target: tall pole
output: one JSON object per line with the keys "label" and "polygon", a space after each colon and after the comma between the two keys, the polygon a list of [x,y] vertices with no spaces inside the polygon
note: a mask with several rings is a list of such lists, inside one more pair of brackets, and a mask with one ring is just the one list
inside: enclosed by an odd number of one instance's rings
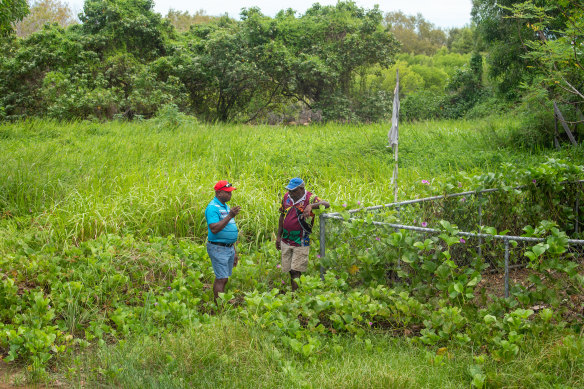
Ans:
{"label": "tall pole", "polygon": [[324,259],[326,251],[326,220],[323,216],[319,216],[320,230],[320,256],[321,260],[320,269],[320,276],[322,281],[324,281],[325,267],[321,264]]}
{"label": "tall pole", "polygon": [[394,151],[394,198],[394,202],[398,202],[398,144],[393,145]]}
{"label": "tall pole", "polygon": [[394,202],[398,201],[397,191],[398,193],[398,148],[399,130],[398,132],[399,124],[399,110],[400,106],[399,99],[399,71],[400,70],[396,69],[396,85],[394,91],[393,103],[392,112],[392,119],[391,128],[388,134],[389,147],[390,145],[394,152],[394,168],[392,178],[392,183],[394,186]]}

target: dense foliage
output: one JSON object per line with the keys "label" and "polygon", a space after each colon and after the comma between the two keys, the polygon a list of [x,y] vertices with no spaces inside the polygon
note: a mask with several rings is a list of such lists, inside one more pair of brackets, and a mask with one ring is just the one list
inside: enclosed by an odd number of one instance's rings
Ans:
{"label": "dense foliage", "polygon": [[539,5],[531,1],[514,5],[511,9],[513,18],[525,24],[535,35],[523,43],[528,51],[525,57],[530,60],[539,71],[539,86],[548,90],[550,98],[578,106],[584,103],[584,83],[581,47],[583,43],[582,31],[584,27],[584,7],[576,1],[565,0],[548,4]]}
{"label": "dense foliage", "polygon": [[[553,101],[559,106],[570,125],[582,121],[583,84],[581,57],[583,8],[581,2],[568,0],[557,1],[539,0],[520,1],[516,0],[495,1],[491,0],[474,0],[472,15],[477,27],[478,38],[486,45],[489,76],[494,83],[499,97],[512,101],[523,100],[523,110],[530,113],[532,126],[549,133],[553,127],[552,119],[554,114]],[[576,137],[581,139],[582,135],[581,129],[577,129]]]}
{"label": "dense foliage", "polygon": [[377,101],[385,97],[378,94],[355,94],[352,87],[358,71],[375,65],[385,67],[393,63],[399,44],[382,24],[382,15],[379,9],[365,10],[350,2],[340,2],[335,6],[314,6],[300,16],[290,11],[282,11],[274,18],[265,17],[258,9],[244,10],[241,22],[223,17],[206,23],[193,25],[189,31],[177,33],[168,20],[153,11],[153,1],[92,0],[85,2],[80,24],[66,29],[52,25],[24,39],[14,39],[3,42],[7,55],[0,61],[0,116],[11,119],[37,115],[44,115],[60,119],[91,118],[112,119],[116,114],[128,118],[153,116],[158,108],[166,104],[173,104],[183,111],[210,121],[250,121],[267,117],[270,112],[283,112],[289,106],[298,103],[325,119],[346,120],[373,120],[383,116],[384,111],[371,119],[362,112],[363,99]]}
{"label": "dense foliage", "polygon": [[0,37],[2,37],[10,34],[13,32],[11,24],[17,22],[21,20],[29,13],[29,9],[28,4],[26,0],[4,0],[0,5]]}
{"label": "dense foliage", "polygon": [[[283,361],[277,371],[314,363],[322,355],[354,355],[348,340],[355,339],[373,352],[373,336],[399,337],[423,354],[427,364],[442,366],[455,352],[468,356],[458,380],[479,387],[498,384],[502,379],[496,369],[524,358],[539,340],[549,343],[554,366],[572,366],[555,375],[540,362],[533,367],[540,383],[580,386],[584,372],[581,299],[584,285],[580,250],[568,244],[567,237],[582,237],[582,190],[564,183],[583,177],[581,149],[538,154],[517,147],[509,136],[518,124],[509,120],[407,124],[402,127],[400,199],[495,187],[501,192],[479,199],[471,196],[393,211],[354,215],[364,220],[339,225],[327,221],[327,253],[321,259],[313,249],[308,273],[301,278],[299,291],[287,294],[289,278],[278,269],[278,255],[272,238],[277,222],[277,204],[289,175],[304,176],[314,192],[326,199],[344,216],[348,208],[389,202],[385,183],[391,172],[392,155],[385,146],[386,125],[330,125],[298,128],[202,125],[169,109],[163,117],[141,123],[60,123],[35,120],[0,126],[0,145],[8,152],[0,155],[0,232],[0,353],[5,362],[26,364],[31,378],[47,377],[47,367],[58,368],[70,356],[102,350],[120,341],[160,339],[188,329],[207,334],[222,318],[247,328],[272,345]],[[206,234],[203,210],[212,195],[212,184],[220,177],[227,177],[239,187],[233,200],[243,208],[239,217],[241,261],[216,309],[209,289],[214,275],[203,244]],[[544,239],[540,242],[512,245],[510,263],[528,265],[524,279],[512,281],[508,300],[488,282],[490,269],[500,269],[504,251],[499,240],[488,237],[508,233]],[[72,374],[91,374],[100,384],[122,385],[117,381],[124,372],[112,365],[80,372],[72,362],[61,368]],[[375,226],[371,220],[412,223],[437,230],[428,234]],[[171,353],[140,374],[189,360]],[[459,234],[463,229],[482,231],[487,237],[480,243]],[[481,227],[474,217],[480,200],[483,210]],[[444,145],[423,159],[418,157],[440,142]],[[320,264],[329,270],[323,280],[318,277]]]}
{"label": "dense foliage", "polygon": [[185,32],[189,30],[191,26],[204,23],[209,23],[210,21],[218,19],[219,17],[207,15],[205,11],[203,10],[196,11],[192,16],[188,11],[178,11],[170,8],[165,18],[169,20],[170,22],[178,32]]}
{"label": "dense foliage", "polygon": [[[463,116],[490,94],[479,72],[469,78],[456,75],[474,73],[477,67],[469,63],[470,53],[479,47],[473,43],[474,26],[444,31],[420,16],[407,16],[399,12],[382,15],[378,8],[366,10],[349,1],[343,1],[334,6],[315,5],[301,15],[291,10],[281,11],[272,19],[254,8],[243,10],[240,22],[224,17],[208,17],[201,11],[193,15],[172,10],[164,19],[153,11],[153,1],[93,0],[85,2],[79,25],[69,26],[67,9],[57,2],[45,1],[33,4],[31,16],[15,26],[21,38],[4,39],[1,43],[6,56],[0,59],[0,120],[44,116],[61,120],[84,119],[108,120],[115,118],[136,119],[153,117],[161,107],[167,106],[206,121],[229,121],[258,123],[307,122],[324,120],[373,122],[389,117],[396,70],[400,69],[404,119],[457,118]],[[470,99],[462,90],[477,90]]]}
{"label": "dense foliage", "polygon": [[396,12],[391,12],[387,13],[384,19],[385,23],[390,27],[391,31],[402,44],[402,50],[407,53],[432,55],[446,45],[447,36],[446,32],[434,26],[419,14],[415,16],[409,16],[400,11]]}
{"label": "dense foliage", "polygon": [[473,25],[443,31],[419,15],[409,16],[397,11],[382,15],[378,8],[366,10],[349,1],[342,1],[333,6],[314,5],[303,14],[284,9],[274,17],[266,17],[257,8],[244,9],[239,20],[207,16],[202,10],[193,14],[171,10],[165,18],[153,11],[153,1],[93,0],[86,2],[78,25],[66,27],[70,22],[70,12],[57,1],[34,2],[28,18],[14,25],[22,39],[9,34],[0,41],[4,55],[0,60],[0,120],[40,116],[66,120],[78,119],[109,120],[114,118],[137,119],[154,117],[159,109],[179,111],[205,121],[260,123],[308,123],[313,121],[374,122],[389,117],[397,69],[400,73],[402,119],[421,120],[439,118],[482,117],[493,113],[508,112],[524,117],[524,137],[530,142],[549,145],[553,137],[553,102],[557,103],[580,142],[583,127],[574,125],[581,120],[582,72],[579,52],[582,7],[575,1],[509,1],[474,0],[473,5]]}
{"label": "dense foliage", "polygon": [[56,23],[63,27],[65,27],[76,23],[76,20],[72,10],[67,4],[57,0],[39,0],[32,3],[30,7],[30,13],[22,20],[13,24],[16,35],[20,37],[26,37],[42,29],[45,24],[51,24]]}
{"label": "dense foliage", "polygon": [[[414,348],[432,368],[440,369],[458,358],[459,367],[448,380],[471,387],[584,386],[584,277],[582,247],[568,241],[583,238],[584,202],[582,187],[584,156],[581,146],[551,150],[535,146],[550,146],[552,100],[570,117],[580,118],[584,86],[581,58],[583,7],[575,0],[473,0],[473,25],[444,32],[418,16],[362,9],[349,0],[330,6],[314,5],[301,15],[287,9],[270,18],[255,8],[243,10],[241,20],[172,11],[164,18],[153,11],[153,0],[86,0],[79,24],[49,23],[42,28],[46,9],[63,6],[54,0],[42,0],[32,7],[30,31],[14,36],[12,27],[25,26],[28,7],[22,0],[0,4],[0,122],[0,159],[0,353],[9,366],[20,364],[31,379],[49,378],[48,369],[67,372],[58,379],[77,386],[177,386],[233,384],[221,366],[247,366],[254,351],[263,354],[281,379],[271,386],[328,386],[318,379],[305,379],[305,372],[325,359],[357,361],[355,345],[373,360],[389,342]],[[292,176],[302,176],[317,195],[330,201],[340,219],[326,221],[326,254],[311,251],[310,266],[295,294],[288,291],[288,275],[281,273],[273,240],[284,183]],[[210,288],[214,275],[204,245],[206,230],[203,209],[212,197],[212,183],[225,177],[238,186],[233,202],[243,207],[238,219],[241,261],[216,307]],[[347,209],[392,202],[387,182],[393,171],[393,156],[386,147],[387,118],[398,69],[402,104],[400,132],[400,200],[469,191],[461,196],[392,209],[348,214]],[[178,332],[178,344],[202,336],[204,349],[194,362],[168,345]],[[248,125],[319,121],[382,123],[365,125],[319,124],[304,127]],[[516,267],[509,283],[509,297],[504,297],[500,273],[506,260]],[[419,380],[391,381],[375,376],[372,387],[418,386]],[[114,349],[138,371],[134,381],[109,351]],[[105,352],[100,364],[80,369],[79,359]],[[232,345],[230,351],[218,350],[214,335]],[[166,381],[149,378],[150,372],[168,370]],[[389,222],[420,227],[417,231],[373,222]],[[219,367],[201,380],[201,365]],[[489,116],[481,121],[432,120]],[[479,196],[470,192],[487,188],[499,191]],[[176,374],[179,364],[188,365],[186,377]],[[509,376],[500,370],[522,370],[522,375]],[[370,364],[361,369],[380,372],[379,365]],[[504,239],[517,234],[533,241]],[[492,115],[513,108],[512,115]],[[238,122],[237,126],[211,123]]]}

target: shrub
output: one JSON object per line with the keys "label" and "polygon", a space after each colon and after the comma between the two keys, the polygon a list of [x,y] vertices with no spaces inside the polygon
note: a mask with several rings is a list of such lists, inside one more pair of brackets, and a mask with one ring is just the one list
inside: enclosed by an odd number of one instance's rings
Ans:
{"label": "shrub", "polygon": [[443,99],[443,95],[427,91],[422,91],[406,96],[400,103],[400,117],[406,120],[423,120],[439,118],[443,115],[443,109],[442,105]]}

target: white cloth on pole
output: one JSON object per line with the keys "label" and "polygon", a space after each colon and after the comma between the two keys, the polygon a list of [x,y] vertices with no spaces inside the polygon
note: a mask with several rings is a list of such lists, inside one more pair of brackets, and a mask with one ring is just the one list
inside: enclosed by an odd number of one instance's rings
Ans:
{"label": "white cloth on pole", "polygon": [[390,147],[398,144],[399,133],[398,131],[399,113],[400,106],[399,97],[399,73],[396,73],[396,85],[394,91],[393,103],[392,114],[392,125],[390,130],[388,134],[389,143]]}

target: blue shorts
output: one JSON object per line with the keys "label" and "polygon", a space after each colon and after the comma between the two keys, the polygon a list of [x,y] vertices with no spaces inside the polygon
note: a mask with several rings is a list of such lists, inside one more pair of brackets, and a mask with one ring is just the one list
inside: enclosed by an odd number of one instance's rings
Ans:
{"label": "blue shorts", "polygon": [[232,275],[232,271],[234,262],[235,253],[235,249],[233,246],[229,247],[225,247],[209,243],[207,243],[207,251],[212,263],[213,270],[217,279],[221,279],[228,278]]}

